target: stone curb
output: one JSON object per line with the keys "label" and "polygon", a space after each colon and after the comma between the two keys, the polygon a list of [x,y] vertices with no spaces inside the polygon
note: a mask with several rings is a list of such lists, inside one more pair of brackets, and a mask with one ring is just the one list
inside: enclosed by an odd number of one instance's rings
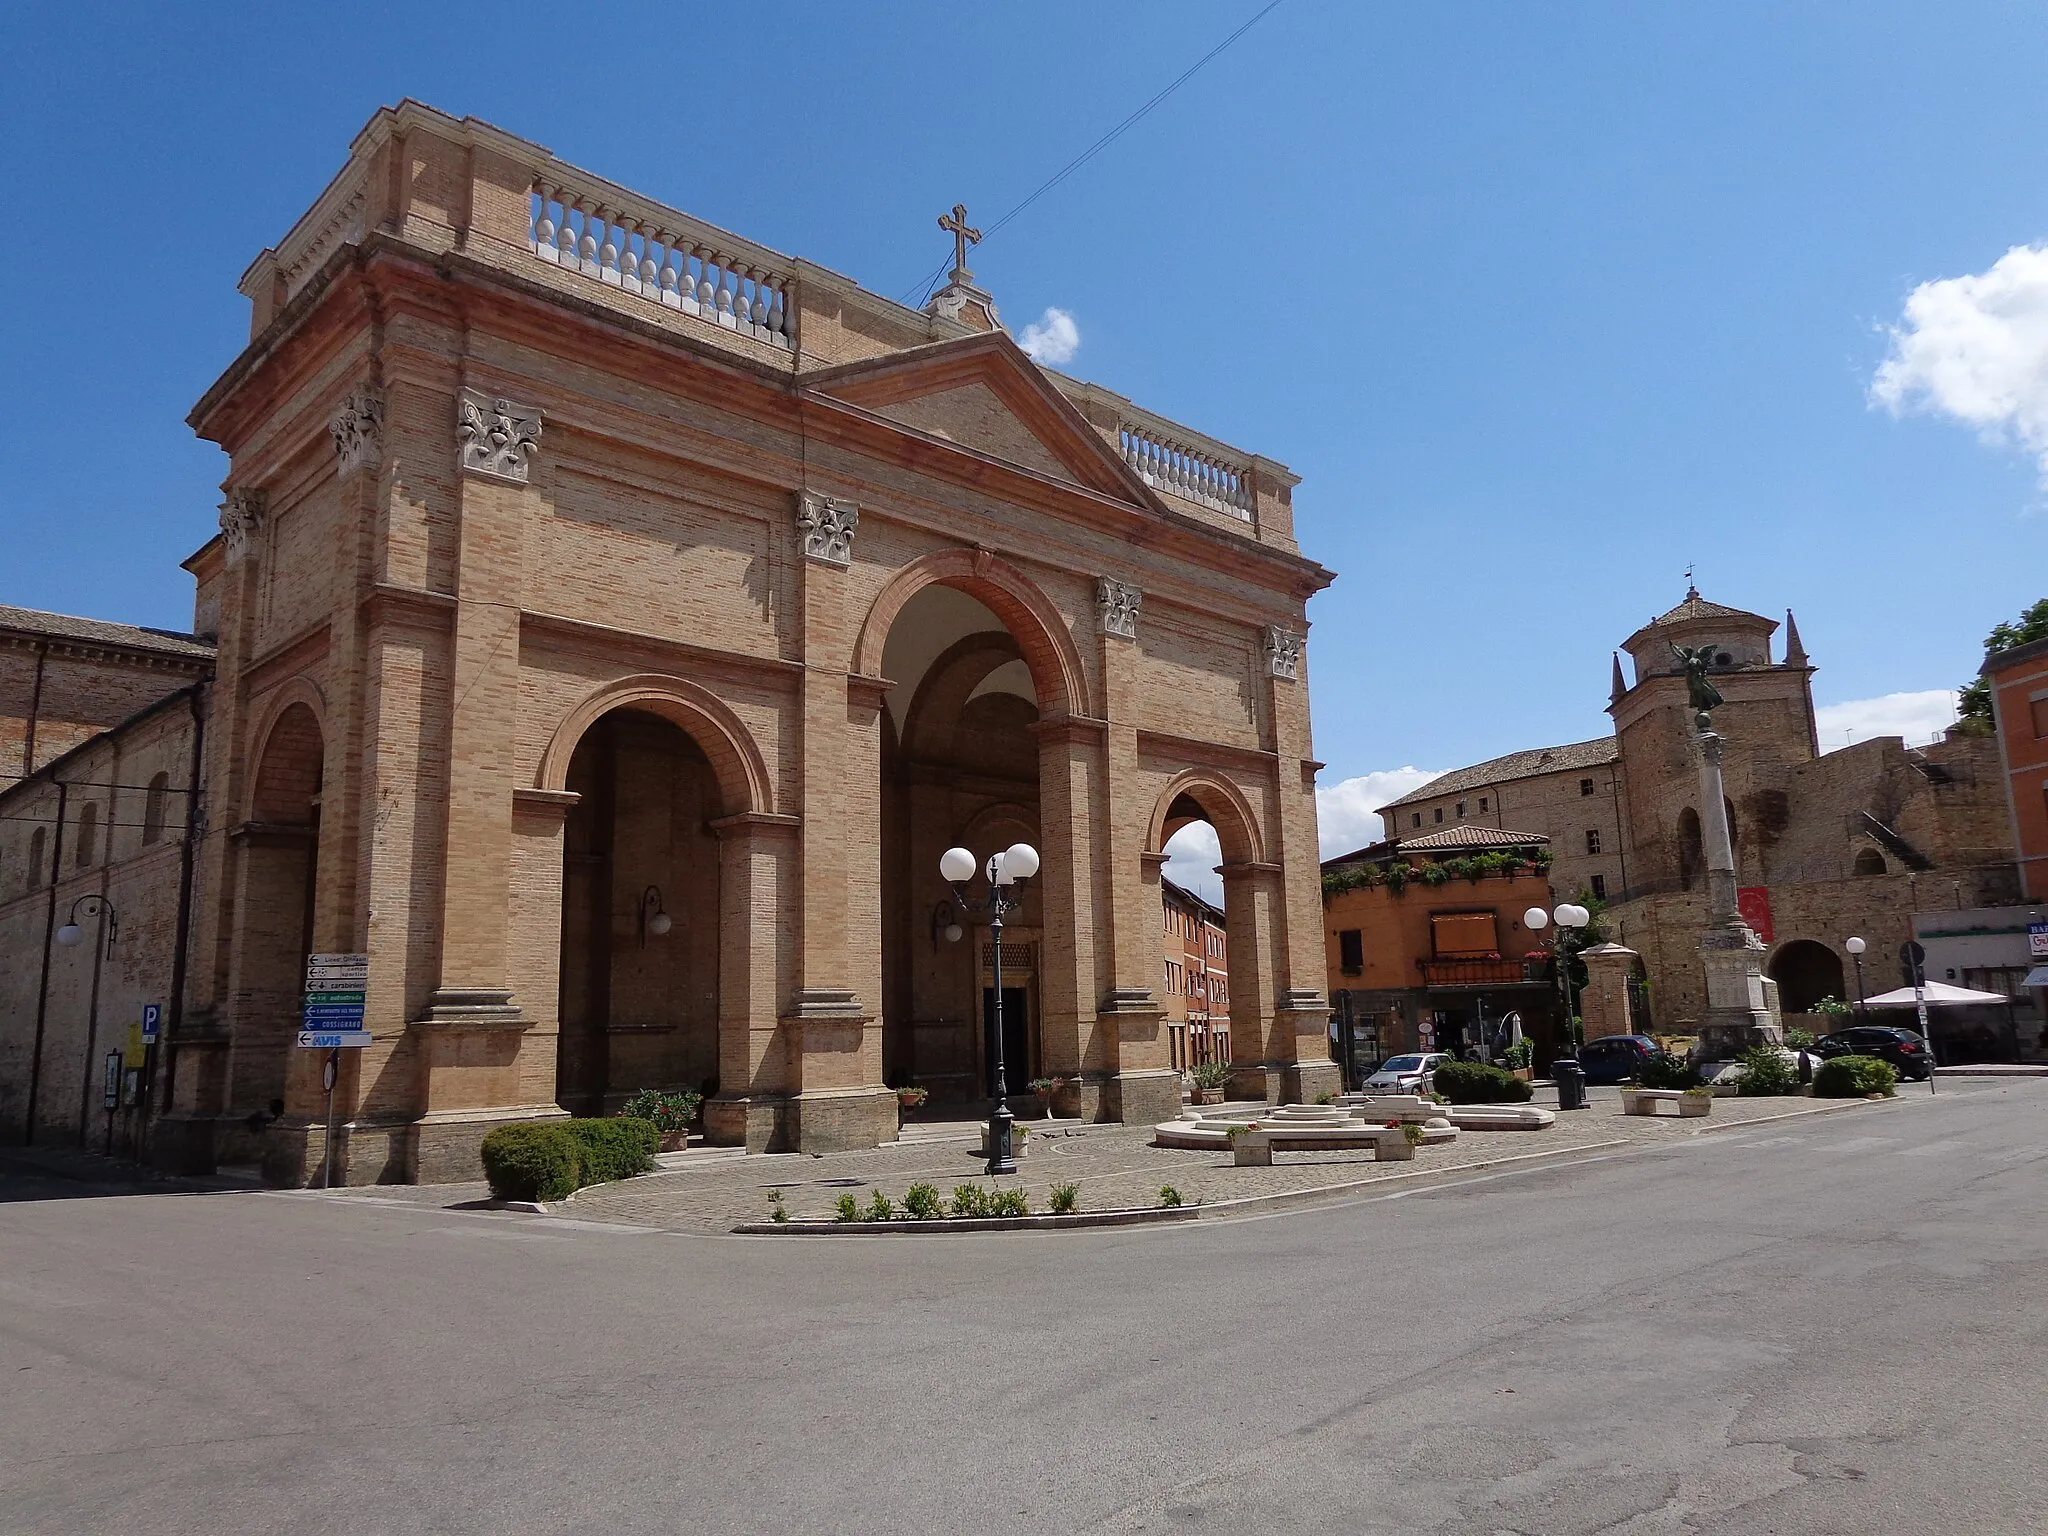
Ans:
{"label": "stone curb", "polygon": [[1271,1207],[1307,1203],[1421,1178],[1443,1178],[1540,1160],[1567,1157],[1584,1152],[1603,1151],[1636,1144],[1627,1137],[1449,1167],[1421,1169],[1293,1191],[1241,1197],[1205,1204],[1195,1208],[1204,1219],[1226,1219],[1251,1207]]}
{"label": "stone curb", "polygon": [[732,1227],[732,1234],[754,1236],[866,1236],[939,1235],[955,1233],[1024,1231],[1123,1226],[1190,1221],[1199,1217],[1203,1208],[1198,1206],[1133,1208],[1054,1215],[1049,1213],[1018,1217],[840,1222],[796,1219],[785,1223],[745,1222]]}

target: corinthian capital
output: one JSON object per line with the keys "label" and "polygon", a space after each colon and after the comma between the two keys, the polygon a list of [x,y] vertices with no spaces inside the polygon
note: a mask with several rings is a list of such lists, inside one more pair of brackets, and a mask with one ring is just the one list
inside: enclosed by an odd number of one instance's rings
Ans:
{"label": "corinthian capital", "polygon": [[537,452],[543,426],[540,408],[517,404],[465,386],[460,392],[457,431],[460,446],[459,464],[463,470],[519,484],[528,483],[530,463]]}

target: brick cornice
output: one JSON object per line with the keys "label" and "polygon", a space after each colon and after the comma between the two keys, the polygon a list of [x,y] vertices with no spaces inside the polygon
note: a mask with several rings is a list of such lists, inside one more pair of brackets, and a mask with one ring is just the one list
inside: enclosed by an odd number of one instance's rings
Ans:
{"label": "brick cornice", "polygon": [[802,663],[781,658],[726,651],[562,615],[522,609],[520,619],[522,643],[530,632],[541,641],[559,641],[563,649],[582,651],[623,662],[642,656],[672,669],[677,662],[688,663],[695,673],[754,683],[771,682],[784,689],[805,670]]}

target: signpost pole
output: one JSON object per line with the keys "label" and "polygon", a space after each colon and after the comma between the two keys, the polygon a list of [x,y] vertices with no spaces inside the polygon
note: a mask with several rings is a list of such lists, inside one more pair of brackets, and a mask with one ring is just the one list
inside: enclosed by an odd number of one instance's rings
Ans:
{"label": "signpost pole", "polygon": [[1939,1063],[1931,1039],[1928,1010],[1925,995],[1924,967],[1925,949],[1916,941],[1909,941],[1903,950],[1910,965],[1915,995],[1917,1020],[1923,1048],[1927,1056],[1929,1067],[1928,1079],[1931,1097],[1935,1092],[1936,1072]]}
{"label": "signpost pole", "polygon": [[324,1146],[323,1188],[333,1188],[334,1141],[335,1137],[334,1110],[334,1092],[338,1076],[340,1054],[339,1047],[330,1051],[323,1067],[323,1081],[326,1099],[326,1128]]}
{"label": "signpost pole", "polygon": [[325,1051],[322,1073],[326,1104],[322,1188],[332,1188],[335,1180],[335,1095],[342,1049],[365,1049],[374,1038],[365,1027],[369,956],[359,953],[314,953],[307,958],[299,1047]]}

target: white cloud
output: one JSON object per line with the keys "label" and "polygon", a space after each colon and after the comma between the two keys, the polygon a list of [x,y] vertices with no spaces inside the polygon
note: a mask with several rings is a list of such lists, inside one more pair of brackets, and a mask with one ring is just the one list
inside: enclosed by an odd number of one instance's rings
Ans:
{"label": "white cloud", "polygon": [[1380,840],[1385,831],[1376,811],[1440,776],[1444,770],[1424,770],[1408,765],[1399,769],[1375,771],[1317,790],[1320,851],[1325,858],[1356,849]]}
{"label": "white cloud", "polygon": [[1062,365],[1075,358],[1081,343],[1081,334],[1071,313],[1056,307],[1048,307],[1038,321],[1028,324],[1018,337],[1018,346],[1036,361],[1049,365]]}
{"label": "white cloud", "polygon": [[2048,246],[2014,246],[1984,273],[1921,283],[1908,297],[1900,324],[1890,327],[1891,352],[1873,377],[1871,400],[1898,415],[1915,410],[1950,416],[1976,428],[1986,442],[2017,444],[2036,458],[2044,484],[2048,484]]}
{"label": "white cloud", "polygon": [[1956,719],[1958,695],[1953,691],[1940,689],[1895,693],[1873,698],[1819,706],[1815,712],[1821,750],[1825,752],[1878,736],[1903,736],[1909,746],[1923,744],[1935,739]]}
{"label": "white cloud", "polygon": [[1166,861],[1163,872],[1167,878],[1218,906],[1223,906],[1222,881],[1214,871],[1221,861],[1220,843],[1214,830],[1207,822],[1195,822],[1182,827],[1165,845]]}

